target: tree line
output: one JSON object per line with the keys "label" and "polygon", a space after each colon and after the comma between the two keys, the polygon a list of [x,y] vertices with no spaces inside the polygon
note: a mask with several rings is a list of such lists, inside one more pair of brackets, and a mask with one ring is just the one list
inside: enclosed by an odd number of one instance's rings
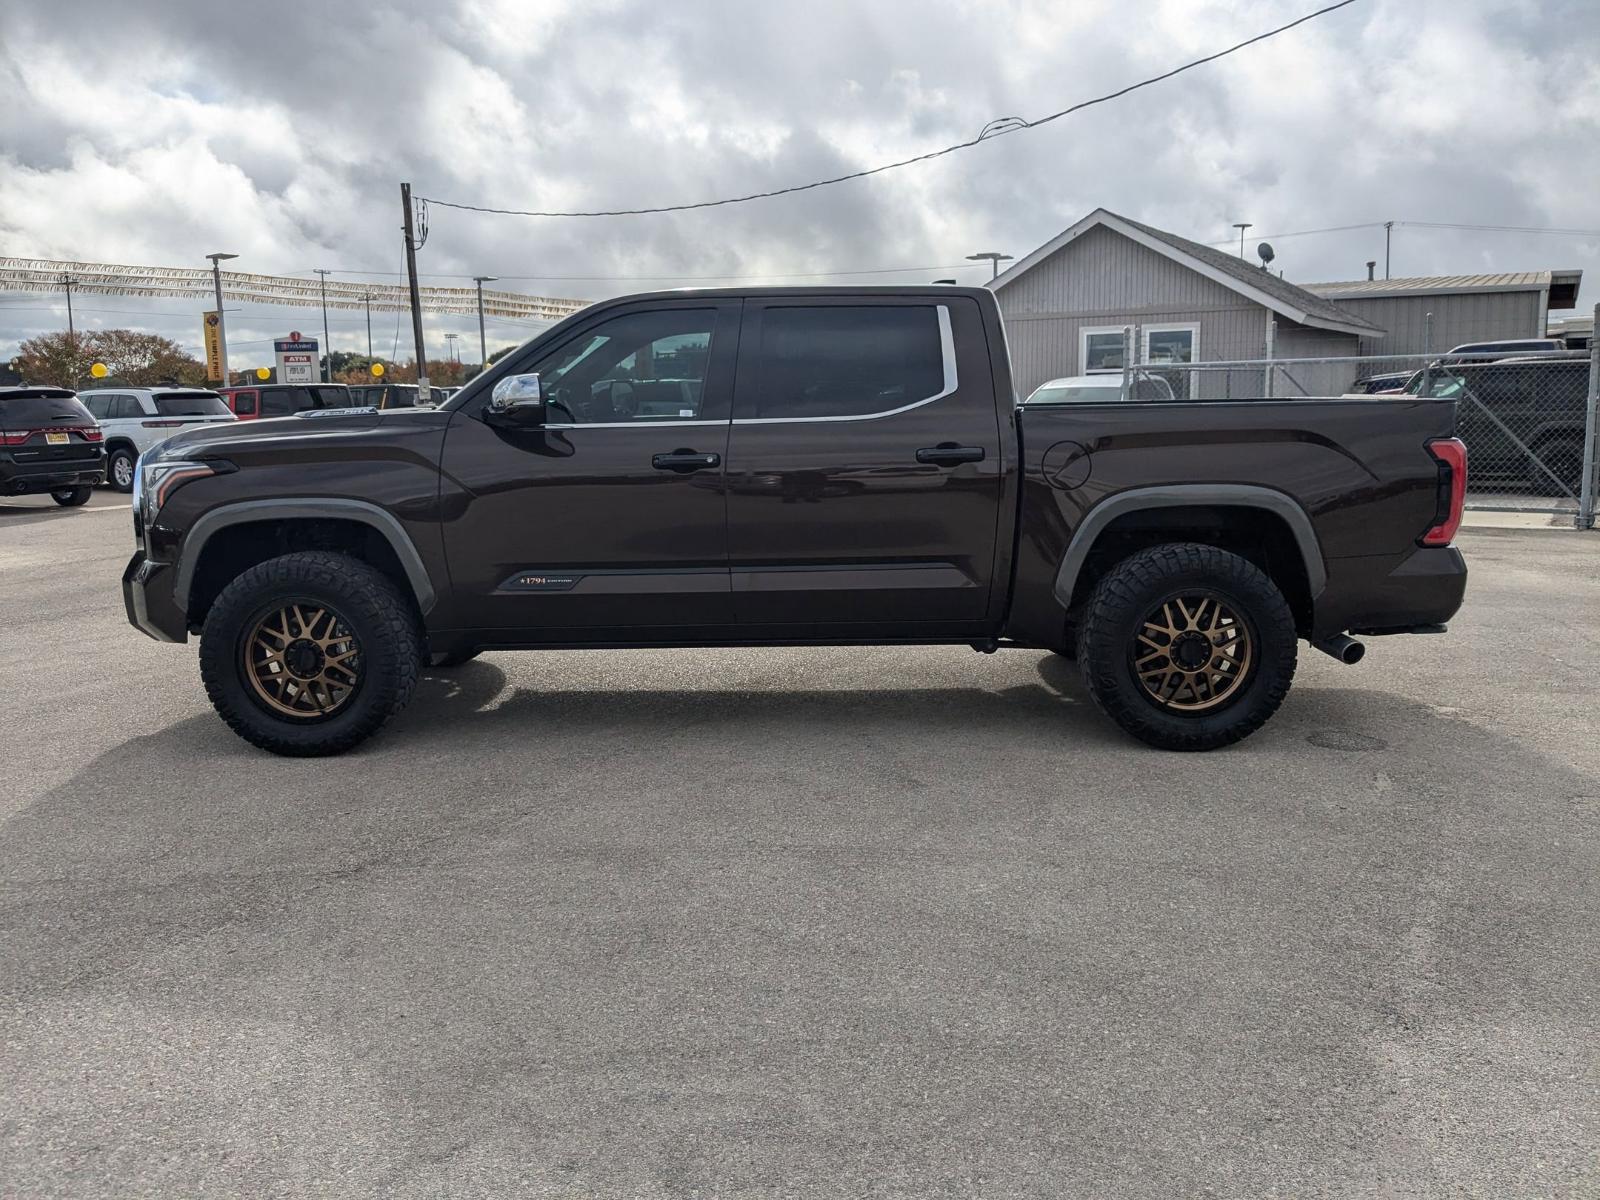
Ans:
{"label": "tree line", "polygon": [[[59,332],[44,334],[23,342],[8,367],[19,382],[77,389],[105,385],[136,387],[167,386],[208,387],[205,364],[168,337],[121,328],[75,333]],[[359,385],[373,382],[372,364],[382,363],[385,380],[397,383],[416,383],[416,361],[395,362],[382,358],[330,350],[319,365],[330,367],[333,381]],[[458,386],[481,371],[479,365],[438,360],[429,363],[429,383],[438,386]],[[259,378],[253,370],[229,372],[233,383],[257,382]],[[89,372],[97,361],[108,369],[104,378],[95,380]],[[507,345],[488,356],[491,365],[516,347]],[[268,382],[275,381],[275,373],[269,368]]]}

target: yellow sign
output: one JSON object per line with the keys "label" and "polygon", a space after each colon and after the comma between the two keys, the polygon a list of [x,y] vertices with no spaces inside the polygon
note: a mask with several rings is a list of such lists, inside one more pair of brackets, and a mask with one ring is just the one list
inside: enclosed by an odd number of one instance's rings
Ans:
{"label": "yellow sign", "polygon": [[370,367],[370,373],[375,377],[382,377],[385,372],[385,368],[383,364],[378,362],[373,362]]}
{"label": "yellow sign", "polygon": [[207,381],[226,382],[222,377],[222,352],[220,332],[221,320],[218,311],[206,311],[204,315],[204,343]]}
{"label": "yellow sign", "polygon": [[271,370],[264,367],[258,367],[255,373],[258,379],[262,381],[268,380],[271,374]]}
{"label": "yellow sign", "polygon": [[103,379],[109,374],[108,369],[103,362],[96,362],[91,365],[90,372],[91,376],[96,379]]}

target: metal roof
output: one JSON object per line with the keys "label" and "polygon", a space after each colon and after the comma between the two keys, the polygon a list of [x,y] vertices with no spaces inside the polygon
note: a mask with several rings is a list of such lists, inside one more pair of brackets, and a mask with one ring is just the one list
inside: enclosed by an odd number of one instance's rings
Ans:
{"label": "metal roof", "polygon": [[1133,240],[1298,323],[1371,337],[1382,336],[1385,331],[1379,326],[1322,297],[1231,254],[1130,219],[1100,207],[1011,266],[987,286],[998,291],[1090,229],[1103,226]]}
{"label": "metal roof", "polygon": [[1545,290],[1558,278],[1563,282],[1574,282],[1581,277],[1581,271],[1545,271],[1426,277],[1413,277],[1304,284],[1305,290],[1330,299],[1373,298],[1479,292]]}

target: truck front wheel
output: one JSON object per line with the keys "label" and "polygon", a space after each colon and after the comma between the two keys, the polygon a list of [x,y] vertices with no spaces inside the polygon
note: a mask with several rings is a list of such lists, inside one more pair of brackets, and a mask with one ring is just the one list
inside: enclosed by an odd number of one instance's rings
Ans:
{"label": "truck front wheel", "polygon": [[200,662],[203,681],[214,707],[232,729],[250,743],[282,756],[317,756],[341,753],[366,739],[406,705],[417,680],[422,644],[412,606],[389,578],[366,563],[338,553],[311,551],[282,555],[249,568],[224,588],[208,611],[201,635]]}
{"label": "truck front wheel", "polygon": [[1209,750],[1241,740],[1259,728],[1278,708],[1291,685],[1296,663],[1296,634],[1293,616],[1280,590],[1264,572],[1242,557],[1213,546],[1175,542],[1139,551],[1111,568],[1096,587],[1079,626],[1077,657],[1094,703],[1132,736],[1158,748],[1188,751]]}

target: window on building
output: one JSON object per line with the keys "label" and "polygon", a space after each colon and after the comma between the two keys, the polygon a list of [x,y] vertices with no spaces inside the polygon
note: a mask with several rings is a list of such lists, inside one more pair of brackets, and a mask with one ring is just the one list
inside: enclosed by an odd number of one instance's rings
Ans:
{"label": "window on building", "polygon": [[1086,329],[1082,331],[1081,353],[1083,374],[1123,369],[1125,355],[1124,332],[1121,327],[1098,329]]}
{"label": "window on building", "polygon": [[1197,326],[1147,326],[1144,330],[1144,352],[1143,361],[1147,363],[1191,363],[1195,361]]}

